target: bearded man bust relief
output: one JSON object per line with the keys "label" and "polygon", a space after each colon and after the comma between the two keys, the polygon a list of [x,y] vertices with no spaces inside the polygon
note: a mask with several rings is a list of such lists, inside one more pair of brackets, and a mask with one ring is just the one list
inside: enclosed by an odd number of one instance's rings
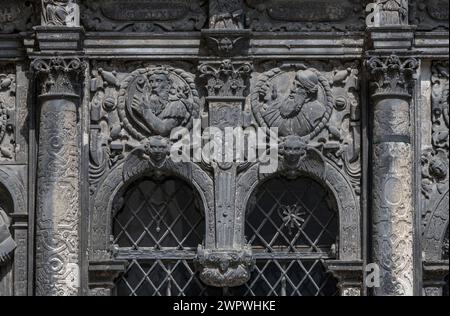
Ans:
{"label": "bearded man bust relief", "polygon": [[141,102],[133,102],[133,109],[142,119],[145,123],[146,127],[150,130],[152,134],[168,137],[173,129],[180,126],[184,126],[191,119],[192,105],[189,101],[189,87],[179,87],[175,90],[171,79],[168,72],[164,70],[160,70],[152,73],[148,76],[148,91],[144,94]]}
{"label": "bearded man bust relief", "polygon": [[263,119],[269,127],[275,127],[279,129],[279,136],[285,136],[292,135],[305,136],[313,132],[316,127],[321,121],[326,111],[326,106],[318,100],[319,82],[318,76],[312,70],[299,70],[296,74],[290,93],[286,98],[279,98],[273,95],[274,102],[270,104],[266,111],[262,115]]}

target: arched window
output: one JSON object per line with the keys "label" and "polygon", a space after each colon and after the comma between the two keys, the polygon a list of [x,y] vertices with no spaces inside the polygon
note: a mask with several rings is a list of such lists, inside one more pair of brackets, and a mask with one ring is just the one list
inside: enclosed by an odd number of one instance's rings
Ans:
{"label": "arched window", "polygon": [[193,261],[198,245],[203,243],[205,231],[204,217],[199,198],[192,188],[183,181],[176,178],[167,178],[160,180],[144,179],[132,185],[118,201],[120,205],[113,218],[113,233],[114,243],[118,248],[116,257],[130,261],[127,270],[116,282],[116,294],[120,296],[175,296],[184,295],[188,296],[207,295],[207,289],[197,277]]}
{"label": "arched window", "polygon": [[331,194],[315,181],[308,178],[301,178],[294,180],[288,180],[281,177],[276,177],[262,184],[254,194],[247,209],[246,228],[246,235],[248,242],[252,245],[256,261],[256,267],[252,274],[251,280],[245,285],[234,291],[236,295],[279,296],[332,296],[338,294],[337,283],[335,279],[325,271],[321,260],[336,258],[338,230],[338,218],[337,207]]}

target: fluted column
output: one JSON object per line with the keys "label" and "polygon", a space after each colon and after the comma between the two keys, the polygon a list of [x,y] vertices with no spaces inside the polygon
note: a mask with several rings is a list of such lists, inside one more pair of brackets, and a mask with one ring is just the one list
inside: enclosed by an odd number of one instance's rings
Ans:
{"label": "fluted column", "polygon": [[372,189],[372,241],[374,263],[379,265],[381,274],[380,287],[374,290],[374,295],[391,296],[410,296],[414,294],[413,236],[414,228],[414,210],[412,189],[413,177],[413,154],[411,142],[412,126],[410,111],[413,76],[418,65],[417,61],[413,57],[405,60],[393,55],[386,58],[375,57],[370,59],[367,64],[372,76],[372,84],[373,88],[372,99],[373,114],[372,137],[373,184]]}
{"label": "fluted column", "polygon": [[43,296],[63,295],[67,296],[79,294],[80,280],[80,237],[79,233],[80,217],[79,185],[80,179],[80,167],[78,115],[78,109],[80,90],[78,84],[78,80],[83,68],[82,62],[76,58],[68,59],[53,58],[33,60],[32,67],[36,74],[40,88],[39,101],[39,132],[37,186],[36,232],[36,295]]}

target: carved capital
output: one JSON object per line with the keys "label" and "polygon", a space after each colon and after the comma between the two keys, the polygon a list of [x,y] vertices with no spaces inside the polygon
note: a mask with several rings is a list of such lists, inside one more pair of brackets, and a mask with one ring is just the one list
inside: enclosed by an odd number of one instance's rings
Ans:
{"label": "carved capital", "polygon": [[78,98],[79,82],[79,77],[87,65],[78,58],[69,59],[65,59],[61,57],[55,57],[50,59],[37,59],[32,62],[31,67],[41,84],[40,97],[57,97],[62,96]]}
{"label": "carved capital", "polygon": [[42,0],[42,6],[41,25],[49,27],[58,27],[62,26],[69,27],[78,27],[80,24],[80,12],[78,4],[76,0]]}
{"label": "carved capital", "polygon": [[200,65],[199,70],[201,74],[200,77],[206,81],[206,86],[209,97],[232,97],[243,98],[245,95],[246,89],[248,85],[248,80],[252,71],[253,67],[250,62],[233,62],[230,60],[226,60],[219,62],[207,62]]}
{"label": "carved capital", "polygon": [[200,278],[206,285],[217,287],[235,287],[240,286],[249,281],[251,274],[251,270],[255,263],[252,255],[252,251],[250,247],[246,247],[241,250],[236,250],[236,249],[228,251],[224,250],[215,250],[205,249],[201,246],[199,246],[196,259],[196,263],[200,272]]}
{"label": "carved capital", "polygon": [[372,76],[373,80],[372,85],[373,91],[372,98],[385,97],[404,98],[408,99],[411,98],[411,93],[413,78],[419,63],[415,58],[402,59],[398,56],[392,55],[384,59],[373,57],[367,61],[367,66]]}

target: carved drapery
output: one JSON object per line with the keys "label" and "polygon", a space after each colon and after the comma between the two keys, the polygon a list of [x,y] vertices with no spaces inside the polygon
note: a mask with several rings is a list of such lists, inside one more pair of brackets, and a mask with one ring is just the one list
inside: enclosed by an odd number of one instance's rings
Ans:
{"label": "carved drapery", "polygon": [[80,215],[80,170],[78,114],[79,90],[79,76],[83,73],[84,65],[78,58],[71,59],[54,58],[50,59],[35,59],[31,65],[37,76],[40,84],[39,133],[37,183],[38,190],[36,216],[36,295],[78,295],[80,284],[80,237],[79,233]]}
{"label": "carved drapery", "polygon": [[376,295],[411,296],[414,292],[413,234],[414,230],[414,212],[412,188],[413,171],[412,167],[411,122],[410,107],[413,79],[418,63],[415,59],[402,59],[397,56],[393,55],[384,59],[375,57],[370,59],[367,64],[373,78],[372,85],[373,129],[373,178],[372,182],[374,188],[372,209],[373,245],[373,260],[379,265],[381,272],[381,287],[375,289]]}

